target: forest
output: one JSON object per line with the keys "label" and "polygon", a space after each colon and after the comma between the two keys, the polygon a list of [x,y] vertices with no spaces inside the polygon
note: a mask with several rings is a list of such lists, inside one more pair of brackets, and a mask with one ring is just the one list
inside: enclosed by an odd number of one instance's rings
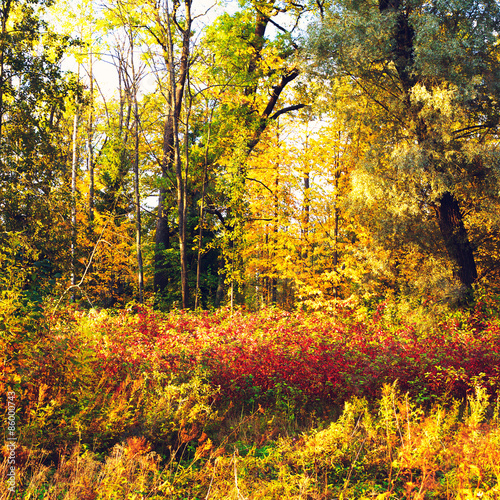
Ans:
{"label": "forest", "polygon": [[494,0],[61,0],[0,0],[0,325],[2,412],[1,500],[201,499],[500,499],[500,3]]}

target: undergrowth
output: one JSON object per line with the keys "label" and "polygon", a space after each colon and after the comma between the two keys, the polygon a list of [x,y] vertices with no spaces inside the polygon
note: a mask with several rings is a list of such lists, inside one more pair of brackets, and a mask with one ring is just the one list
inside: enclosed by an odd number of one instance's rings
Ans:
{"label": "undergrowth", "polygon": [[[500,366],[500,331],[497,315],[480,304],[471,312],[449,315],[430,323],[397,318],[391,305],[380,305],[371,315],[345,305],[327,313],[289,313],[271,309],[255,313],[159,313],[142,307],[120,312],[67,310],[42,316],[35,329],[30,318],[29,333],[20,318],[15,329],[2,335],[4,369],[0,383],[5,392],[16,393],[16,494],[3,489],[0,498],[33,499],[282,499],[412,498],[463,499],[500,497],[500,444],[498,393]],[[3,446],[2,478],[5,482],[9,471],[9,447]],[[6,417],[1,427],[6,436]]]}
{"label": "undergrowth", "polygon": [[[460,418],[458,402],[447,407],[437,406],[427,413],[393,385],[386,385],[375,407],[371,407],[365,399],[354,398],[346,402],[339,419],[323,427],[315,426],[294,435],[287,433],[283,419],[263,409],[240,419],[232,430],[216,442],[204,432],[190,445],[191,449],[182,451],[182,438],[167,459],[151,449],[151,444],[143,437],[131,437],[116,445],[107,453],[101,456],[77,444],[69,454],[62,454],[56,467],[44,464],[43,457],[28,453],[20,466],[18,494],[10,497],[3,492],[0,498],[88,500],[121,498],[126,499],[320,499],[346,498],[413,499],[496,499],[500,494],[500,437],[498,404],[489,419],[484,418],[491,407],[486,391],[480,386],[469,398],[464,414]],[[261,434],[248,433],[248,427],[260,430]],[[4,460],[2,473],[7,468]]]}

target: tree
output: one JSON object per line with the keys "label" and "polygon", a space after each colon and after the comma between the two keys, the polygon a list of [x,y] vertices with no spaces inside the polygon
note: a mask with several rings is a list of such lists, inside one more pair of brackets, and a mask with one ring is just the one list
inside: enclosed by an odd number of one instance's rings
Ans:
{"label": "tree", "polygon": [[[267,125],[283,113],[302,107],[297,105],[275,110],[285,87],[298,76],[298,71],[290,62],[284,63],[284,58],[292,55],[289,33],[280,37],[275,44],[266,39],[266,28],[273,23],[272,18],[284,8],[276,2],[251,2],[244,12],[231,16],[224,14],[216,25],[208,28],[202,41],[194,48],[191,39],[194,20],[191,13],[192,3],[173,1],[170,9],[168,3],[151,4],[144,9],[144,17],[150,20],[148,26],[154,45],[160,48],[165,78],[159,78],[159,89],[165,97],[168,113],[164,123],[162,169],[158,218],[156,234],[155,277],[155,290],[160,296],[168,287],[169,273],[163,257],[165,251],[172,245],[171,236],[176,233],[168,216],[173,202],[173,181],[175,180],[175,199],[179,231],[179,247],[181,268],[182,300],[183,308],[189,305],[188,290],[189,255],[188,250],[190,212],[189,207],[197,197],[198,185],[204,186],[201,190],[209,191],[210,177],[196,177],[195,158],[189,160],[190,150],[211,150],[203,156],[211,162],[203,168],[205,172],[221,169],[220,158],[233,156],[232,163],[238,162],[237,177],[244,180],[244,160],[255,147]],[[226,206],[220,211],[214,205],[214,198],[212,189],[211,201],[202,212],[216,215],[225,227],[229,229],[238,216],[238,200],[233,200],[232,207]],[[210,127],[188,125],[189,109],[193,108],[193,117],[203,115],[198,110],[209,93],[215,100],[211,112]],[[189,99],[190,105],[185,107],[187,86],[190,79],[195,90]],[[243,32],[243,40],[231,35],[238,32]],[[183,145],[175,130],[182,131]],[[234,124],[238,130],[238,140],[234,142],[235,134]],[[205,66],[205,60],[211,60],[210,67]],[[225,194],[220,193],[216,198],[224,198]],[[175,147],[179,141],[179,154]],[[222,203],[228,205],[228,198]]]}
{"label": "tree", "polygon": [[[241,235],[246,216],[247,163],[249,156],[255,151],[266,131],[279,117],[305,107],[303,103],[290,103],[285,92],[300,74],[293,56],[299,48],[293,37],[293,26],[301,15],[303,8],[290,2],[262,1],[246,2],[245,8],[233,15],[223,14],[206,32],[202,47],[211,66],[203,73],[208,87],[213,86],[221,89],[218,104],[214,110],[212,132],[218,138],[214,142],[213,155],[217,181],[216,194],[210,198],[206,211],[217,217],[221,226],[221,240],[225,263],[223,274],[229,278],[231,283],[231,297],[233,297],[234,282],[242,279],[240,263],[234,260],[240,253]],[[292,27],[289,31],[275,20],[277,15],[285,12],[289,14]],[[269,27],[274,28],[279,34],[269,34]]]}
{"label": "tree", "polygon": [[[126,35],[127,50],[117,50],[116,58],[119,80],[123,86],[129,116],[133,115],[133,125],[131,133],[134,141],[132,167],[133,175],[135,215],[136,251],[138,283],[138,300],[142,304],[144,296],[144,276],[142,250],[142,232],[139,161],[140,157],[140,129],[141,119],[139,111],[139,85],[143,76],[144,66],[137,62],[137,55],[135,51],[138,36],[136,24],[137,20],[130,8],[125,2],[119,1],[116,5],[113,13],[117,18]],[[129,134],[128,126],[125,132],[124,147],[125,149]]]}
{"label": "tree", "polygon": [[334,4],[321,27],[312,34],[314,50],[324,71],[335,77],[348,79],[353,87],[361,89],[379,109],[376,115],[369,116],[360,108],[356,113],[370,123],[378,135],[364,161],[378,176],[394,182],[419,204],[423,213],[432,212],[440,232],[442,244],[453,264],[454,274],[460,284],[462,300],[471,293],[478,276],[473,243],[470,239],[464,207],[474,196],[470,191],[471,179],[482,177],[481,189],[497,181],[492,143],[498,135],[499,115],[494,102],[498,99],[500,67],[497,38],[500,26],[500,12],[497,2],[465,0],[450,3],[396,0],[381,0],[376,2],[341,1]]}
{"label": "tree", "polygon": [[[170,234],[168,214],[170,204],[168,198],[168,186],[173,176],[176,181],[176,194],[181,275],[182,307],[187,309],[189,302],[187,247],[187,206],[186,197],[188,164],[183,165],[179,139],[182,108],[188,74],[190,70],[190,58],[192,29],[191,0],[174,0],[171,8],[168,0],[158,2],[148,2],[143,9],[143,15],[148,24],[148,30],[153,40],[161,49],[161,56],[167,75],[167,82],[166,86],[160,81],[160,90],[166,97],[168,110],[163,129],[163,147],[161,163],[161,179],[155,242],[155,270],[154,285],[155,291],[159,296],[164,292],[168,284],[168,274],[164,268],[163,252],[170,247]],[[177,49],[179,50],[179,62],[176,61]]]}
{"label": "tree", "polygon": [[259,276],[259,289],[264,292],[264,303],[276,302],[288,306],[299,303],[315,307],[350,294],[349,281],[359,268],[349,254],[349,233],[352,229],[344,211],[350,188],[349,184],[355,145],[350,139],[341,113],[323,114],[321,127],[317,122],[309,123],[309,116],[304,116],[305,123],[294,120],[283,124],[277,141],[271,137],[265,150],[249,159],[248,183],[250,216],[245,226],[246,246],[244,254],[247,260],[247,276]]}
{"label": "tree", "polygon": [[65,250],[68,246],[67,236],[70,232],[65,225],[70,207],[70,195],[66,179],[71,160],[62,144],[71,144],[71,132],[65,121],[66,97],[81,93],[78,84],[65,76],[60,67],[61,59],[70,42],[69,38],[56,35],[41,18],[45,9],[51,2],[28,2],[13,0],[2,0],[0,14],[0,186],[0,230],[8,232],[22,232],[30,240],[34,255],[50,260],[51,265],[67,269],[70,260]]}

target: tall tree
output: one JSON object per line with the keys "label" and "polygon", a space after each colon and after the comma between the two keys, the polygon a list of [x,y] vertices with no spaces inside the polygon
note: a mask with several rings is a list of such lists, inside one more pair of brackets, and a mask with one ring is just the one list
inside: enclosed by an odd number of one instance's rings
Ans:
{"label": "tall tree", "polygon": [[381,133],[365,159],[380,176],[396,176],[399,186],[414,184],[409,193],[421,202],[421,210],[434,212],[444,246],[453,265],[455,275],[461,287],[462,298],[472,292],[472,287],[478,276],[474,252],[464,216],[464,208],[467,198],[465,186],[473,176],[481,175],[496,183],[494,172],[489,141],[497,139],[499,115],[494,104],[499,94],[500,63],[497,38],[500,27],[499,3],[492,1],[461,0],[450,3],[397,0],[381,0],[375,2],[339,1],[334,4],[318,32],[314,30],[312,37],[314,49],[325,69],[332,75],[349,79],[355,87],[360,88],[380,108],[376,116],[366,117]]}
{"label": "tall tree", "polygon": [[[206,211],[217,216],[223,227],[224,238],[222,238],[226,264],[226,274],[230,276],[232,290],[237,276],[242,276],[239,267],[234,259],[239,253],[238,247],[245,218],[247,169],[248,158],[256,149],[268,128],[281,116],[305,107],[303,103],[290,103],[286,95],[286,91],[300,74],[294,55],[299,51],[292,31],[304,9],[299,4],[267,0],[246,2],[243,9],[232,15],[224,14],[207,30],[204,40],[204,49],[210,52],[211,68],[206,74],[209,84],[223,88],[219,104],[214,112],[214,129],[218,139],[213,153],[218,172],[217,181],[218,195],[210,200]],[[277,15],[287,12],[292,26],[289,30],[277,22]]]}
{"label": "tall tree", "polygon": [[134,139],[132,168],[134,183],[134,194],[136,237],[136,252],[138,283],[138,298],[140,303],[143,303],[144,289],[144,275],[142,251],[142,231],[139,165],[140,147],[140,125],[141,119],[139,111],[139,83],[143,76],[144,67],[137,61],[138,57],[135,51],[137,42],[137,36],[136,19],[132,13],[126,9],[131,7],[120,1],[116,5],[116,13],[120,20],[125,31],[129,49],[127,59],[123,61],[123,54],[120,54],[121,59],[119,63],[120,78],[123,82],[128,106],[133,115],[133,129],[132,134]]}
{"label": "tall tree", "polygon": [[57,36],[41,18],[49,2],[39,2],[12,0],[2,0],[0,12],[0,185],[0,228],[5,231],[24,231],[37,250],[52,259],[57,259],[61,265],[69,265],[69,259],[63,248],[68,248],[67,230],[62,244],[61,227],[57,238],[55,228],[64,220],[68,220],[70,200],[65,177],[71,162],[61,144],[71,144],[71,127],[67,127],[64,120],[65,100],[69,94],[72,101],[79,86],[65,77],[60,67],[61,59],[69,43],[69,39]]}
{"label": "tall tree", "polygon": [[192,0],[174,0],[170,6],[170,0],[163,0],[159,2],[149,2],[143,11],[149,20],[148,30],[156,43],[161,49],[161,56],[167,72],[167,85],[160,85],[160,89],[165,93],[168,109],[163,131],[163,151],[161,163],[161,179],[155,242],[155,266],[154,289],[159,296],[167,289],[169,277],[164,264],[163,251],[170,247],[170,231],[168,213],[170,205],[168,193],[171,181],[175,177],[181,275],[182,307],[187,308],[189,304],[187,249],[187,235],[186,231],[187,215],[186,191],[187,179],[183,170],[179,135],[181,127],[181,118],[187,78],[190,70],[190,60],[192,29]]}

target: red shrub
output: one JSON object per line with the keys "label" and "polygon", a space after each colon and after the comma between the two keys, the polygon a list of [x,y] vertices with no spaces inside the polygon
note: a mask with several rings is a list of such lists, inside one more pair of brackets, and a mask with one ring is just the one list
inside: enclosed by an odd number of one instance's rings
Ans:
{"label": "red shrub", "polygon": [[383,328],[379,310],[372,320],[362,323],[353,321],[344,311],[336,317],[318,313],[308,315],[301,313],[292,314],[275,310],[266,310],[256,313],[230,315],[228,311],[200,314],[175,312],[165,315],[141,307],[135,314],[123,313],[119,317],[103,319],[99,324],[101,334],[95,342],[96,368],[107,372],[114,384],[127,375],[135,376],[152,369],[171,372],[181,377],[190,377],[196,368],[201,368],[212,383],[221,387],[221,396],[240,401],[281,397],[305,401],[339,402],[354,394],[371,398],[377,396],[382,385],[397,379],[402,390],[417,398],[426,399],[447,394],[462,398],[478,378],[493,391],[499,388],[500,362],[500,328],[475,312],[461,325],[456,319],[445,322],[436,330],[417,335],[414,325],[405,325],[395,331]]}

